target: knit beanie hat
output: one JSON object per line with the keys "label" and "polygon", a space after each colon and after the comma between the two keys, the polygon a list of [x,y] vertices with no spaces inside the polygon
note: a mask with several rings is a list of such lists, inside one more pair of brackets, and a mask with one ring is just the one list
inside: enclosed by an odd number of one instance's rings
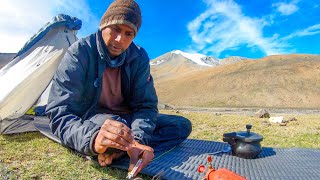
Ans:
{"label": "knit beanie hat", "polygon": [[124,24],[128,26],[132,29],[133,29],[136,35],[141,25],[142,20],[141,19],[141,13],[139,5],[133,0],[115,0],[114,2],[110,4],[110,5],[102,17],[100,23],[100,30],[101,30],[110,25],[119,24]]}

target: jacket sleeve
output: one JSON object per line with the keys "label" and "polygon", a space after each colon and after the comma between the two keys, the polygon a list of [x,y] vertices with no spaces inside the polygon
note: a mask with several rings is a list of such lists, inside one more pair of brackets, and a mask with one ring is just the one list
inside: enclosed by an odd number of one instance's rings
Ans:
{"label": "jacket sleeve", "polygon": [[155,127],[155,123],[157,118],[158,112],[157,106],[158,100],[152,77],[150,73],[149,57],[148,57],[146,52],[141,48],[143,54],[142,58],[136,60],[135,63],[139,63],[135,66],[137,71],[135,71],[131,80],[131,87],[133,88],[132,92],[132,99],[130,105],[133,110],[132,122],[131,126],[132,130],[135,135],[135,139],[139,141],[140,143],[145,144],[149,144],[151,138]]}
{"label": "jacket sleeve", "polygon": [[97,133],[100,127],[89,120],[84,121],[81,117],[83,113],[87,111],[86,107],[89,107],[83,103],[88,103],[82,99],[86,96],[84,90],[87,67],[85,63],[88,56],[84,53],[88,52],[80,47],[79,42],[78,44],[74,44],[69,48],[61,62],[54,76],[47,106],[46,113],[50,119],[50,127],[54,135],[61,139],[63,145],[65,145],[85,155],[96,155],[92,148],[93,139]]}

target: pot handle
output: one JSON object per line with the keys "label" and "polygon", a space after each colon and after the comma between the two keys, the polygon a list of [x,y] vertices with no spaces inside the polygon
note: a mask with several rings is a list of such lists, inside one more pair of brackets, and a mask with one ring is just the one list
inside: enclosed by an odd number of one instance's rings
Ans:
{"label": "pot handle", "polygon": [[247,132],[247,134],[250,134],[250,130],[252,127],[252,125],[251,124],[247,124],[246,126]]}
{"label": "pot handle", "polygon": [[234,132],[230,133],[227,133],[223,134],[223,140],[224,142],[228,142],[230,145],[234,145],[235,143],[235,139],[237,134]]}

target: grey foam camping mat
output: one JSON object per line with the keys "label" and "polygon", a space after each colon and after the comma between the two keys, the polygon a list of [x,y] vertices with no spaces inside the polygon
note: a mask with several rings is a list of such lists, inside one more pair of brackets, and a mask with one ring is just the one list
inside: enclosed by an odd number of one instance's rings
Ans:
{"label": "grey foam camping mat", "polygon": [[[220,154],[212,156],[212,164],[215,169],[226,168],[248,179],[257,180],[266,179],[264,180],[286,179],[290,180],[299,179],[304,180],[309,179],[320,180],[320,149],[292,148],[272,148],[264,147],[262,151],[256,159],[247,159],[239,158],[228,153]],[[202,164],[206,166],[208,153],[218,151],[229,145],[222,142],[209,141],[190,139],[188,139],[174,149],[161,156],[161,152],[156,154],[155,160],[150,163],[147,167],[143,169],[141,173],[152,175],[156,175],[162,171],[162,178],[167,179],[201,179],[204,175],[197,172],[198,166]],[[125,159],[120,159],[110,166],[126,169],[128,168],[129,158]]]}
{"label": "grey foam camping mat", "polygon": [[[228,153],[213,155],[212,158],[212,164],[215,169],[226,168],[250,180],[270,180],[281,179],[296,180],[300,179],[307,180],[320,180],[320,149],[294,148],[277,148],[263,147],[262,151],[256,159],[247,159],[239,158]],[[198,166],[202,164],[206,166],[208,153],[219,151],[228,146],[228,143],[201,140],[191,139],[187,139],[178,146],[165,152],[156,152],[154,160],[140,172],[143,174],[154,176],[160,173],[162,179],[170,179],[174,180],[181,179],[202,179],[204,175],[197,172]],[[40,132],[49,138],[57,142],[61,142],[51,133],[49,126],[47,117],[35,118],[34,125]],[[129,157],[125,157],[113,162],[112,167],[120,168],[126,170],[128,169],[129,161]]]}

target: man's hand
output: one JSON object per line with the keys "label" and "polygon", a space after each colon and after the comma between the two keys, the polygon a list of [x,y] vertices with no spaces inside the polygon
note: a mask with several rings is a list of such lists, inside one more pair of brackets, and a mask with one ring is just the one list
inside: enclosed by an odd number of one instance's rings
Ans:
{"label": "man's hand", "polygon": [[132,146],[134,140],[133,135],[133,134],[130,129],[124,124],[120,122],[113,120],[107,119],[102,126],[98,134],[95,139],[94,144],[94,151],[97,153],[103,153],[110,147],[118,149],[125,151],[128,151]]}
{"label": "man's hand", "polygon": [[126,153],[123,151],[119,152],[117,152],[110,154],[102,153],[98,155],[98,161],[101,166],[104,167],[111,164],[113,160],[117,159],[124,155]]}
{"label": "man's hand", "polygon": [[138,168],[134,175],[135,176],[145,167],[151,162],[154,157],[154,150],[150,147],[145,145],[139,144],[139,143],[135,141],[133,146],[130,148],[129,148],[127,152],[129,157],[130,157],[130,163],[128,171],[131,172],[134,167],[137,162],[138,162],[139,158],[142,158],[142,162],[140,166]]}

